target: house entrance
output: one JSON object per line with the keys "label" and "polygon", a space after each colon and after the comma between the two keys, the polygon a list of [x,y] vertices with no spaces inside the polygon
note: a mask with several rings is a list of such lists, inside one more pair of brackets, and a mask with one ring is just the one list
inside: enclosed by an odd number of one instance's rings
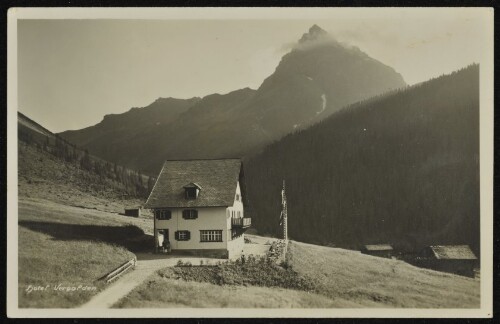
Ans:
{"label": "house entrance", "polygon": [[169,253],[171,250],[169,238],[169,233],[168,229],[157,229],[157,233],[156,234],[157,240],[156,251],[163,253]]}

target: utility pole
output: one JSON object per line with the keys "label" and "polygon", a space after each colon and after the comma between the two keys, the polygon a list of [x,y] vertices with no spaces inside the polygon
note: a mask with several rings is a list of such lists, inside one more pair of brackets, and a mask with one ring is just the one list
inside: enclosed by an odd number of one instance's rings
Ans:
{"label": "utility pole", "polygon": [[280,225],[282,226],[283,232],[283,238],[286,242],[288,240],[288,236],[287,219],[287,205],[285,187],[285,180],[283,180],[282,197],[282,208],[280,218]]}

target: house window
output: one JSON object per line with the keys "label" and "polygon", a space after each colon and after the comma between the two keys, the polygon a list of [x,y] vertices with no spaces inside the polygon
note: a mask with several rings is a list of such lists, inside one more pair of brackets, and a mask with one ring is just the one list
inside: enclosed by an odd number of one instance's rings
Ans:
{"label": "house window", "polygon": [[194,219],[198,218],[198,211],[193,209],[185,209],[187,210],[183,210],[183,218],[186,219]]}
{"label": "house window", "polygon": [[175,234],[175,239],[178,241],[186,241],[190,240],[190,232],[185,230],[181,230],[183,231],[176,231]]}
{"label": "house window", "polygon": [[240,195],[238,194],[236,194],[236,201],[239,201],[240,199]]}
{"label": "house window", "polygon": [[155,210],[155,215],[156,219],[161,220],[167,220],[171,219],[171,211],[169,210]]}
{"label": "house window", "polygon": [[200,230],[200,241],[203,242],[222,242],[222,230]]}
{"label": "house window", "polygon": [[187,188],[185,189],[186,199],[196,199],[197,197],[197,189],[195,188]]}

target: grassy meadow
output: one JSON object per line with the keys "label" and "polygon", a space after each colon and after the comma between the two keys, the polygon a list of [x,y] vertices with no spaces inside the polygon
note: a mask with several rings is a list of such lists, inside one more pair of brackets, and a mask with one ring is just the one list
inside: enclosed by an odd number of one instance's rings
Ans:
{"label": "grassy meadow", "polygon": [[324,296],[304,291],[280,288],[238,285],[218,285],[209,283],[171,279],[163,277],[158,273],[156,273],[145,282],[116,304],[114,308],[167,308],[172,307],[213,308],[326,308],[338,306],[334,301]]}
{"label": "grassy meadow", "polygon": [[[125,217],[121,215],[125,206],[138,206],[143,200],[125,195],[124,190],[115,183],[111,184],[101,179],[95,174],[82,169],[75,165],[35,147],[18,140],[19,148],[18,207],[18,285],[18,299],[19,307],[34,308],[61,308],[74,307],[84,303],[105,286],[98,279],[134,256],[133,252],[150,243],[152,239],[143,233],[151,233],[153,229],[152,216],[146,213],[140,218]],[[63,287],[77,287],[76,291],[66,291]],[[57,286],[63,290],[54,290]]]}
{"label": "grassy meadow", "polygon": [[230,307],[239,308],[252,307],[275,308],[358,308],[362,307],[405,308],[472,308],[479,307],[479,280],[418,268],[400,261],[367,256],[354,251],[318,246],[296,242],[291,242],[286,263],[283,268],[268,262],[224,263],[214,266],[185,266],[161,269],[114,306],[119,308],[189,307]]}
{"label": "grassy meadow", "polygon": [[[41,308],[52,307],[61,308],[78,306],[86,301],[104,287],[98,279],[122,263],[132,258],[134,254],[130,251],[137,247],[129,239],[143,236],[143,231],[138,227],[131,225],[125,221],[117,222],[116,217],[129,218],[121,216],[109,217],[113,214],[61,205],[50,201],[31,199],[19,199],[19,228],[18,232],[19,244],[18,254],[19,270],[19,284],[18,295],[19,307]],[[54,287],[96,287],[85,291],[81,289],[74,291],[54,290]],[[30,286],[47,288],[43,290],[33,290],[29,292]]]}
{"label": "grassy meadow", "polygon": [[299,275],[316,279],[316,292],[335,300],[347,300],[361,307],[394,307],[417,308],[478,308],[480,304],[480,289],[479,280],[461,276],[414,267],[402,261],[369,256],[353,251],[326,247],[296,242],[292,242],[289,246],[288,261]]}

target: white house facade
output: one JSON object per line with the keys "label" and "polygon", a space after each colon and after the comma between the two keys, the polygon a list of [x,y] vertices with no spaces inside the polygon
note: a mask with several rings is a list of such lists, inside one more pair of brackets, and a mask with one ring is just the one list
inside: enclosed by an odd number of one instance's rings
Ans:
{"label": "white house facade", "polygon": [[242,166],[240,159],[225,159],[223,160],[195,160],[169,161],[165,163],[145,206],[154,211],[154,250],[159,253],[166,252],[226,258],[234,258],[240,256],[243,251],[244,241],[244,232],[250,225],[250,219],[244,216],[244,191]]}

